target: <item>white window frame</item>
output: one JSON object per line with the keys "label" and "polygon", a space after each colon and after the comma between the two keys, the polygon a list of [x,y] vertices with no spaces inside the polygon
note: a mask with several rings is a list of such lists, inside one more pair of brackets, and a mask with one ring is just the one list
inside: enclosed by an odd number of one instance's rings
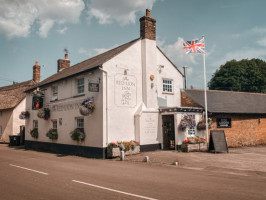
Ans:
{"label": "white window frame", "polygon": [[76,118],[76,128],[79,128],[84,129],[84,118]]}
{"label": "white window frame", "polygon": [[58,87],[59,86],[56,85],[52,86],[51,91],[52,89],[52,99],[51,100],[53,101],[58,100]]}
{"label": "white window frame", "polygon": [[173,83],[173,79],[169,79],[163,78],[162,81],[162,89],[163,93],[172,94],[174,93]]}
{"label": "white window frame", "polygon": [[51,120],[52,124],[52,129],[56,129],[57,131],[58,125],[57,120]]}
{"label": "white window frame", "polygon": [[[84,94],[85,90],[85,81],[84,77],[82,78],[76,79],[76,89],[77,95]],[[81,80],[83,80],[83,84],[80,83]]]}
{"label": "white window frame", "polygon": [[38,129],[38,120],[33,120],[33,129],[36,128]]}

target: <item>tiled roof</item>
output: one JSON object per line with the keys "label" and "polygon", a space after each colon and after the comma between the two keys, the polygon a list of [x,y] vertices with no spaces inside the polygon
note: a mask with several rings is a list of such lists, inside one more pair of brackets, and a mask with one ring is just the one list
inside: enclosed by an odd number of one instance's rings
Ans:
{"label": "tiled roof", "polygon": [[[260,93],[233,92],[231,91],[208,90],[207,90],[207,102],[208,112],[217,113],[224,113],[259,114],[266,114],[266,94]],[[204,90],[188,89],[184,89],[184,93],[195,102],[204,108],[205,108],[204,97]]]}
{"label": "tiled roof", "polygon": [[9,109],[16,107],[25,97],[27,95],[23,92],[26,90],[32,87],[35,83],[34,81],[30,80],[31,81],[27,81],[3,87],[0,87],[0,110]]}
{"label": "tiled roof", "polygon": [[[91,70],[100,66],[115,56],[122,52],[128,48],[140,39],[139,38],[134,40],[117,47],[101,54],[86,60],[75,65],[69,68],[67,68],[53,75],[42,81],[33,88],[46,85],[65,78],[70,77],[77,74],[82,73],[86,71]],[[33,89],[32,87],[30,90]]]}

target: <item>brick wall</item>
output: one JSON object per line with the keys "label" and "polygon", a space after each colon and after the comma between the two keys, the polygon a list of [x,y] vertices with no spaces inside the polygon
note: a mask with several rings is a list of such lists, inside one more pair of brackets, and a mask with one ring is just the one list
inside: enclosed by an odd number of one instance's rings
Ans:
{"label": "brick wall", "polygon": [[[212,117],[213,121],[214,121],[212,130],[224,130],[227,139],[227,143],[229,147],[250,146],[265,144],[266,144],[266,116],[256,115],[233,115],[226,114],[222,115],[217,115]],[[231,128],[217,128],[216,118],[231,118]]]}

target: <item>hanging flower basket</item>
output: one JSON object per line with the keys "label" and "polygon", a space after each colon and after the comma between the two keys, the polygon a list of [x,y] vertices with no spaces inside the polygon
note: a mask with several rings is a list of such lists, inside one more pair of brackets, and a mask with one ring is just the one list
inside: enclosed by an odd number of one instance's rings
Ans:
{"label": "hanging flower basket", "polygon": [[58,139],[58,134],[57,129],[50,129],[46,134],[46,135],[49,139],[54,140]]}
{"label": "hanging flower basket", "polygon": [[41,108],[40,110],[39,108],[37,115],[39,118],[44,118],[42,119],[48,120],[50,117],[50,109],[48,108]]}
{"label": "hanging flower basket", "polygon": [[179,129],[183,131],[186,130],[187,127],[192,128],[192,129],[195,128],[196,124],[195,118],[194,120],[190,115],[185,115],[181,120],[179,125]]}
{"label": "hanging flower basket", "polygon": [[80,113],[81,115],[86,116],[89,114],[90,114],[94,111],[95,107],[95,105],[93,99],[94,98],[88,98],[86,99],[82,102],[80,108],[79,106]]}
{"label": "hanging flower basket", "polygon": [[31,114],[27,111],[25,111],[21,112],[21,114],[19,116],[20,119],[28,119],[30,115]]}
{"label": "hanging flower basket", "polygon": [[39,129],[35,128],[34,129],[30,131],[30,133],[32,137],[37,139],[38,137],[38,130]]}
{"label": "hanging flower basket", "polygon": [[84,141],[85,137],[85,134],[84,129],[78,128],[77,128],[71,132],[70,133],[70,137],[74,140],[78,142]]}
{"label": "hanging flower basket", "polygon": [[[197,125],[197,129],[200,130],[206,130],[206,126],[205,119],[201,119],[198,123]],[[208,128],[211,128],[213,123],[212,119],[210,118],[208,118]]]}

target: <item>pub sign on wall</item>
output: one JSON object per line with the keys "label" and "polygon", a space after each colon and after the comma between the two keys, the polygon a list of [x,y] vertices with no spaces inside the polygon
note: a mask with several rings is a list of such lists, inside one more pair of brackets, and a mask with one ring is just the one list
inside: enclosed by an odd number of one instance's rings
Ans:
{"label": "pub sign on wall", "polygon": [[231,128],[231,118],[217,118],[217,128]]}

